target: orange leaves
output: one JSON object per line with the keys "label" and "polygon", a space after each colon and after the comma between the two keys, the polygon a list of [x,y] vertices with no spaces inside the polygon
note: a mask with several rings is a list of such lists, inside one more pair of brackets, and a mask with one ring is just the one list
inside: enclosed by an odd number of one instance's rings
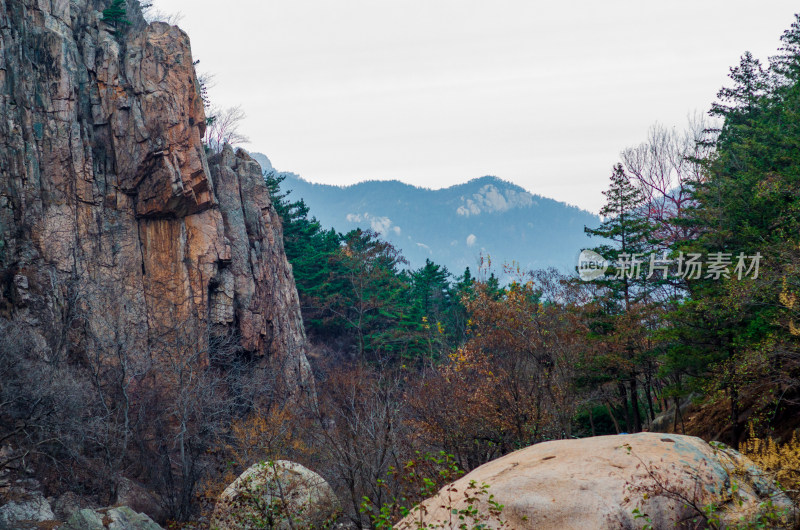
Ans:
{"label": "orange leaves", "polygon": [[462,467],[469,469],[501,454],[535,442],[568,434],[577,399],[572,386],[573,367],[581,344],[575,317],[562,305],[542,303],[538,283],[531,281],[513,283],[507,290],[500,291],[485,283],[477,283],[463,301],[470,317],[468,342],[448,356],[448,362],[427,374],[424,382],[414,386],[407,396],[415,413],[414,426],[429,442],[454,454]]}
{"label": "orange leaves", "polygon": [[243,419],[234,421],[231,427],[232,441],[225,447],[233,459],[241,467],[246,468],[256,462],[263,460],[275,460],[290,454],[302,453],[309,451],[295,435],[295,431],[298,427],[296,413],[288,406],[283,406],[275,404],[266,410],[257,409]]}

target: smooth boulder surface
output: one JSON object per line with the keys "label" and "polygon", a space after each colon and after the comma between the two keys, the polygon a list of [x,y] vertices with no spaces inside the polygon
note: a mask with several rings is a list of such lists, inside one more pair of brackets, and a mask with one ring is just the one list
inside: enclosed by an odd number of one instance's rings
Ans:
{"label": "smooth boulder surface", "polygon": [[[504,528],[545,530],[588,529],[638,529],[649,523],[654,528],[696,528],[704,521],[703,508],[719,520],[719,527],[726,527],[758,517],[771,503],[773,511],[786,513],[785,526],[791,528],[790,519],[797,517],[796,507],[750,460],[724,445],[711,445],[696,437],[655,433],[640,433],[541,443],[510,454],[482,466],[444,488],[395,526],[399,529],[418,528],[420,522],[438,528],[458,528],[464,521],[471,529],[478,518],[486,528]],[[492,506],[491,501],[504,506],[499,513]]]}
{"label": "smooth boulder surface", "polygon": [[211,520],[211,528],[217,530],[240,530],[265,527],[282,529],[297,528],[321,528],[335,517],[340,510],[338,500],[332,488],[321,476],[299,464],[283,460],[272,462],[264,462],[253,465],[228,486],[219,498]]}

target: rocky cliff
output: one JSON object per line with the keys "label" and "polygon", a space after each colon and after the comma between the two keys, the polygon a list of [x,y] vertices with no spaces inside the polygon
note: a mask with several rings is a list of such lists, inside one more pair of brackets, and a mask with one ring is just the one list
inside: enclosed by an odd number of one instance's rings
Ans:
{"label": "rocky cliff", "polygon": [[222,342],[235,344],[245,354],[275,361],[289,386],[295,390],[311,384],[299,307],[291,270],[283,251],[280,220],[272,206],[257,163],[241,151],[234,154],[230,148],[208,161],[201,141],[206,122],[187,35],[176,27],[161,23],[145,24],[136,2],[129,2],[130,25],[118,32],[103,21],[101,11],[108,3],[95,0],[0,0],[0,316],[30,328],[37,340],[55,354],[79,355],[110,342],[116,348],[156,355],[164,343],[206,353]]}

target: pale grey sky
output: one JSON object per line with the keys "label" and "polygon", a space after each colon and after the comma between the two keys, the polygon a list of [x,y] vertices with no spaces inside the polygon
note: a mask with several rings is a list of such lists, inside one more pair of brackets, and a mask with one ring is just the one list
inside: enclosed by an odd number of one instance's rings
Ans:
{"label": "pale grey sky", "polygon": [[266,153],[279,170],[293,171],[314,182],[348,184],[367,179],[394,179],[438,189],[489,174],[514,182],[531,191],[598,212],[611,169],[622,149],[641,142],[654,121],[682,127],[689,112],[708,109],[729,70],[747,49],[763,59],[774,53],[798,6],[794,1],[710,0],[594,0],[547,2],[528,0],[193,0],[155,0],[157,9],[184,14],[180,25],[191,37],[194,58],[200,60],[200,70],[216,75],[211,97],[221,107],[240,105],[248,115],[242,131],[253,140],[248,148]]}

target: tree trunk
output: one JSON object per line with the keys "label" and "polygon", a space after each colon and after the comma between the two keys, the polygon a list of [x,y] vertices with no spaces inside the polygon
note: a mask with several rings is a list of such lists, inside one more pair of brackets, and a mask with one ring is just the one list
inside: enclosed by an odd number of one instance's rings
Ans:
{"label": "tree trunk", "polygon": [[630,395],[632,412],[633,414],[634,432],[642,432],[642,421],[639,406],[637,378],[635,374],[633,374],[630,380]]}
{"label": "tree trunk", "polygon": [[743,427],[739,419],[740,413],[739,393],[734,383],[731,383],[730,392],[731,412],[730,410],[732,429],[733,443],[732,445],[734,449],[738,450],[741,437],[743,433]]}
{"label": "tree trunk", "polygon": [[656,415],[654,409],[654,405],[652,397],[652,380],[649,371],[646,376],[645,387],[645,394],[647,401],[649,415],[648,422],[648,428],[652,427],[652,423],[655,419]]}
{"label": "tree trunk", "polygon": [[621,430],[618,422],[613,412],[613,407],[612,407],[610,402],[606,401],[606,405],[609,415],[610,416],[615,428],[616,432],[616,434],[620,434]]}
{"label": "tree trunk", "polygon": [[632,427],[630,410],[628,400],[627,392],[627,388],[624,381],[618,381],[618,390],[620,398],[622,402],[623,409],[626,428],[626,432],[631,432],[631,427]]}
{"label": "tree trunk", "polygon": [[675,407],[673,423],[673,432],[677,433],[678,429],[678,414],[679,408],[678,399],[674,397],[674,407]]}
{"label": "tree trunk", "polygon": [[679,401],[677,397],[675,399],[676,413],[676,417],[675,430],[677,433],[677,419],[680,418],[681,428],[681,434],[685,434],[686,428],[685,430],[685,425]]}

